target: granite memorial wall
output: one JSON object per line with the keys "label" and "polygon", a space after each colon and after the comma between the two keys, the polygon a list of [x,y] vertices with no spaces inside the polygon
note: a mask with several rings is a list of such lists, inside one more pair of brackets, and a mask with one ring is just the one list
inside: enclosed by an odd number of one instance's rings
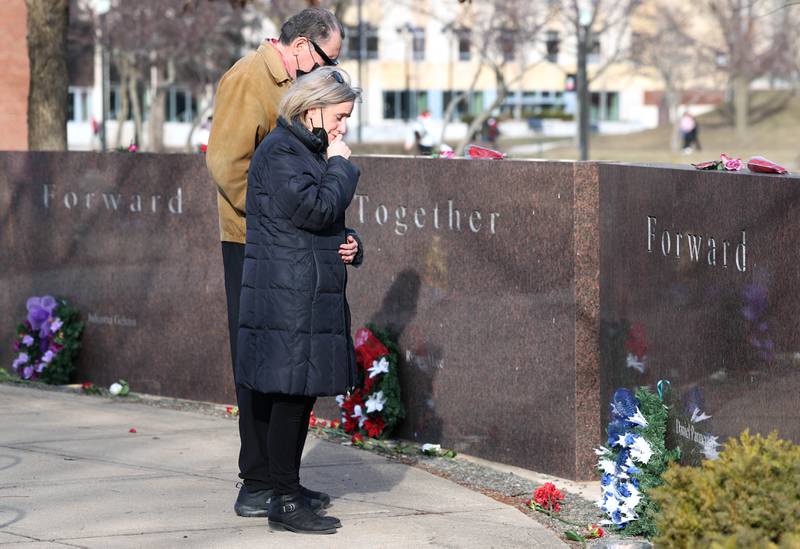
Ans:
{"label": "granite memorial wall", "polygon": [[[350,272],[348,291],[354,329],[370,321],[391,329],[404,352],[401,377],[408,413],[399,435],[422,442],[439,442],[462,452],[571,478],[591,478],[608,399],[614,388],[670,380],[666,395],[682,413],[671,419],[672,435],[694,457],[746,426],[762,431],[777,428],[796,441],[797,347],[797,245],[791,223],[800,195],[794,191],[795,178],[707,173],[672,168],[560,162],[494,162],[358,157],[363,175],[347,218],[365,242],[365,265]],[[234,402],[226,328],[224,291],[214,189],[201,156],[73,153],[0,153],[0,334],[9,342],[28,296],[48,293],[71,300],[87,321],[77,378],[105,385],[122,377],[137,391],[221,402]],[[331,398],[318,404],[322,415],[336,414]],[[11,345],[0,345],[2,365],[11,363]]]}
{"label": "granite memorial wall", "polygon": [[800,443],[800,235],[797,228],[800,211],[800,178],[742,173],[702,172],[687,168],[656,168],[599,164],[600,196],[600,278],[601,384],[604,403],[618,386],[648,385],[655,388],[660,380],[664,398],[672,405],[668,428],[672,443],[682,446],[682,461],[693,464],[706,457],[714,457],[724,440],[747,429],[764,434],[776,429],[780,436]]}

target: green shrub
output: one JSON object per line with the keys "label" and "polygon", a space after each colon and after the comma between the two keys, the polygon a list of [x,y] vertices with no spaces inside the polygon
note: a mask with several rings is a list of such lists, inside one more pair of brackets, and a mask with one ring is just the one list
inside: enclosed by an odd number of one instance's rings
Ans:
{"label": "green shrub", "polygon": [[746,430],[738,440],[732,438],[725,445],[719,459],[704,461],[700,467],[672,465],[664,475],[664,484],[653,492],[652,497],[660,506],[661,512],[656,520],[660,536],[656,539],[657,547],[704,548],[800,548],[800,447],[788,441],[780,440],[774,432],[767,437],[751,436]]}

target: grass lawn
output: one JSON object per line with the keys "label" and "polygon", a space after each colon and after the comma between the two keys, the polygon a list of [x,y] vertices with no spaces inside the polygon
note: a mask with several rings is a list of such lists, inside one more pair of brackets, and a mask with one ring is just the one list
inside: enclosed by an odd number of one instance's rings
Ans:
{"label": "grass lawn", "polygon": [[[735,130],[719,111],[714,111],[698,118],[700,140],[703,150],[686,155],[679,153],[675,154],[670,149],[670,128],[662,127],[633,134],[617,136],[592,136],[590,143],[590,159],[595,160],[605,160],[638,163],[674,163],[681,164],[718,159],[720,152],[746,160],[752,156],[761,155],[781,164],[788,169],[797,171],[800,167],[800,97],[794,97],[771,94],[755,94],[748,139],[741,143],[736,140]],[[538,155],[528,154],[512,155],[517,158],[575,159],[579,156],[574,145],[547,150]],[[776,110],[785,101],[783,108]],[[501,148],[507,146],[501,141]]]}
{"label": "grass lawn", "polygon": [[[617,136],[592,136],[590,142],[590,159],[637,163],[662,163],[685,164],[718,159],[721,152],[746,160],[755,155],[764,156],[793,171],[800,171],[800,98],[781,92],[763,92],[753,94],[750,126],[748,139],[741,143],[737,142],[734,128],[720,110],[698,117],[700,131],[699,136],[703,149],[684,156],[682,152],[674,153],[670,150],[670,128],[662,127],[637,133]],[[500,139],[497,149],[509,152],[511,158],[577,159],[578,151],[570,139],[546,137]],[[354,154],[406,155],[411,154],[404,150],[402,143],[359,143],[349,142]],[[527,148],[527,153],[513,153],[515,147]],[[543,144],[547,150],[541,151],[534,144]],[[562,145],[550,148],[553,144],[548,142],[558,142]]]}

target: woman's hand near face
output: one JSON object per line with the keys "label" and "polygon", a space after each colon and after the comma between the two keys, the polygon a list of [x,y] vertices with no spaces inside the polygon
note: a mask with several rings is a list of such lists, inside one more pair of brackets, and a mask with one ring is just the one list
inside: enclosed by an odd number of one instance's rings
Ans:
{"label": "woman's hand near face", "polygon": [[341,156],[345,158],[345,159],[349,159],[351,152],[350,148],[345,144],[341,135],[337,135],[330,143],[327,150],[327,157],[331,158],[335,156]]}

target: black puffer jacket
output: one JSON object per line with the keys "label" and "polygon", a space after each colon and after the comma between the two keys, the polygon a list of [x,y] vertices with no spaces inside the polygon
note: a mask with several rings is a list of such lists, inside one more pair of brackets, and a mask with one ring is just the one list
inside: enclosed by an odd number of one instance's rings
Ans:
{"label": "black puffer jacket", "polygon": [[258,146],[250,165],[246,203],[246,247],[240,306],[236,380],[238,384],[260,392],[315,396],[329,396],[343,393],[354,384],[356,369],[350,326],[350,313],[345,294],[347,277],[346,268],[338,253],[339,245],[345,242],[345,211],[353,198],[360,172],[349,160],[336,156],[326,161],[322,142],[298,123],[290,124],[279,118],[278,125]]}

